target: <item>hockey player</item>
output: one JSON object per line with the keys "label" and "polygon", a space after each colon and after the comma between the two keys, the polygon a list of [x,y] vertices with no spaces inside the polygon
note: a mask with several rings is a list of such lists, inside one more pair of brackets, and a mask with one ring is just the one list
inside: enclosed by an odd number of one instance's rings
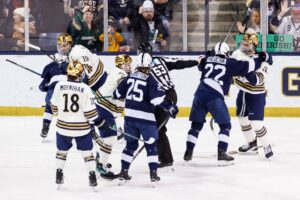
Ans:
{"label": "hockey player", "polygon": [[229,112],[223,96],[228,94],[231,80],[233,76],[242,76],[254,71],[260,67],[262,62],[265,61],[272,63],[272,58],[266,53],[261,53],[259,57],[248,61],[238,61],[232,58],[228,58],[229,46],[223,42],[218,42],[215,47],[215,56],[208,55],[203,58],[198,68],[202,72],[201,76],[200,83],[195,93],[192,107],[189,119],[192,123],[188,135],[186,145],[186,150],[184,156],[184,160],[188,161],[192,159],[193,151],[196,144],[199,133],[203,127],[207,113],[210,112],[220,128],[218,140],[218,154],[217,158],[219,166],[229,165],[233,163],[234,158],[230,156],[226,153],[228,147],[229,135],[231,127]]}
{"label": "hockey player", "polygon": [[[125,54],[120,54],[115,57],[115,68],[109,74],[106,81],[102,87],[96,92],[96,104],[99,115],[111,124],[111,125],[116,127],[116,123],[115,118],[119,116],[123,113],[125,104],[124,105],[124,100],[117,100],[112,98],[113,93],[121,81],[126,78],[131,71],[131,66],[132,60],[130,56]],[[100,132],[101,140],[98,135],[94,135],[94,140],[99,144],[100,148],[100,161],[96,160],[97,164],[97,170],[100,174],[101,177],[105,178],[112,179],[117,177],[109,169],[110,165],[108,164],[108,160],[110,155],[112,151],[112,147],[117,140],[117,131],[110,129],[106,130],[101,130]]]}
{"label": "hockey player", "polygon": [[63,33],[58,36],[57,41],[57,48],[58,52],[55,56],[55,60],[56,60],[45,66],[42,73],[41,78],[44,80],[40,83],[39,87],[40,91],[45,92],[47,92],[45,99],[46,104],[43,119],[43,126],[40,135],[42,138],[46,138],[48,134],[50,125],[52,118],[53,113],[52,112],[50,105],[50,100],[52,96],[54,88],[58,81],[63,81],[67,80],[66,72],[67,64],[68,66],[68,61],[67,57],[71,49],[73,42],[72,36],[66,33]]}
{"label": "hockey player", "polygon": [[[113,95],[115,99],[125,98],[125,121],[124,126],[125,132],[139,138],[142,136],[144,140],[148,140],[151,138],[157,139],[158,134],[154,113],[155,106],[159,105],[167,111],[171,117],[175,118],[175,117],[178,112],[177,106],[168,101],[164,100],[165,94],[164,90],[160,90],[157,82],[150,73],[150,64],[152,60],[151,56],[147,53],[143,53],[137,56],[137,67],[135,71],[122,81]],[[133,156],[138,147],[138,140],[134,139],[125,135],[126,145],[122,153],[120,181],[127,181],[131,179],[128,173]],[[156,142],[150,144],[144,143],[147,152],[148,164],[150,171],[150,178],[151,182],[156,182],[160,180],[157,174],[158,160]]]}
{"label": "hockey player", "polygon": [[81,152],[89,174],[89,185],[93,187],[97,186],[97,182],[95,172],[95,166],[94,157],[92,153],[93,144],[92,141],[92,133],[94,124],[99,128],[108,128],[108,123],[104,120],[100,120],[94,102],[94,95],[89,87],[81,81],[84,75],[83,64],[76,62],[70,62],[67,68],[67,73],[68,81],[61,81],[56,85],[51,101],[51,108],[53,113],[57,114],[57,128],[56,141],[57,145],[56,162],[57,167],[56,174],[56,183],[60,185],[64,182],[63,172],[69,150],[72,146],[72,140],[75,139],[77,145],[77,149]]}
{"label": "hockey player", "polygon": [[[178,70],[195,66],[196,66],[200,63],[196,60],[181,60],[163,57],[159,57],[153,56],[153,61],[151,65],[151,74],[155,79],[161,86],[161,88],[165,90],[166,94],[166,100],[173,102],[175,105],[177,102],[177,94],[175,90],[175,86],[169,73],[169,71],[174,70]],[[163,108],[157,106],[155,109],[155,117],[157,124],[160,129],[158,130],[159,134],[157,143],[159,158],[159,167],[165,167],[173,165],[173,157],[168,137],[166,133],[167,131],[166,125],[168,121],[170,116],[165,112]],[[140,45],[138,49],[138,53],[148,53],[152,55],[152,47],[150,43],[145,42]]]}
{"label": "hockey player", "polygon": [[[247,144],[239,147],[238,152],[242,154],[253,154],[257,153],[257,142],[256,138],[260,141],[264,149],[265,157],[268,158],[273,155],[272,149],[268,137],[267,130],[263,123],[264,117],[264,109],[266,101],[266,95],[265,82],[268,71],[269,64],[267,62],[263,62],[258,70],[249,74],[245,76],[240,76],[235,78],[235,84],[240,90],[238,94],[236,102],[237,110],[236,114],[238,117],[242,132],[246,140]],[[249,34],[244,35],[243,39],[240,44],[240,48],[233,52],[232,57],[238,60],[249,60],[253,57],[256,52],[256,48],[258,44],[258,38],[256,34]]]}
{"label": "hockey player", "polygon": [[86,81],[87,85],[91,87],[91,89],[95,92],[104,84],[107,78],[107,73],[105,69],[103,64],[96,54],[93,54],[90,50],[85,47],[81,45],[75,45],[72,49],[69,55],[69,60],[73,62],[79,62],[83,64],[86,77]]}

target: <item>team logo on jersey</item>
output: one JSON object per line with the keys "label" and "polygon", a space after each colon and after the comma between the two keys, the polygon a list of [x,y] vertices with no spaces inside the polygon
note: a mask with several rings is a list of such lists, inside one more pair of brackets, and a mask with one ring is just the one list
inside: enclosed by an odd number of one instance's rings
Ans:
{"label": "team logo on jersey", "polygon": [[283,69],[282,75],[283,85],[282,90],[284,95],[289,96],[300,96],[300,67],[287,67]]}

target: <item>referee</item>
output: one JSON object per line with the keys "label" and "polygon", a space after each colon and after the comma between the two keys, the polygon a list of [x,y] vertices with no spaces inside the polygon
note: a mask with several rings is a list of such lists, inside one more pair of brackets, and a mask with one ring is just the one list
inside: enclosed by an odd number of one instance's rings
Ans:
{"label": "referee", "polygon": [[[178,70],[195,66],[199,64],[197,60],[180,60],[171,58],[161,57],[152,56],[153,52],[151,44],[149,42],[145,42],[140,44],[137,51],[138,54],[143,53],[148,53],[153,57],[152,58],[151,71],[152,76],[157,80],[161,88],[165,90],[166,94],[165,99],[172,102],[172,103],[177,104],[177,95],[175,90],[175,86],[170,76],[169,71],[174,70]],[[159,163],[159,168],[167,167],[173,165],[173,157],[168,137],[166,134],[167,130],[166,125],[170,117],[164,110],[164,109],[157,106],[154,112],[157,124],[159,136],[157,143]]]}

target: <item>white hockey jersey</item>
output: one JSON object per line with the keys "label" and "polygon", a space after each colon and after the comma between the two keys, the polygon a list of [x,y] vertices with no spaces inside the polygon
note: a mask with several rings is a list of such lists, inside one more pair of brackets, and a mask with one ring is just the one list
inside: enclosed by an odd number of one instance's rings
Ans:
{"label": "white hockey jersey", "polygon": [[54,114],[58,114],[57,119],[56,125],[58,129],[58,133],[65,136],[77,137],[85,135],[90,132],[90,124],[93,124],[93,120],[98,119],[98,115],[94,101],[94,95],[90,88],[86,84],[82,83],[67,81],[62,81],[57,83],[55,87],[53,95],[51,99],[51,108]]}
{"label": "white hockey jersey", "polygon": [[[248,81],[246,77],[240,77],[242,76],[236,77],[234,77],[234,82],[235,84],[239,89],[252,94],[258,94],[265,93],[266,89],[265,88],[265,84],[266,76],[268,72],[268,66],[269,66],[267,62],[263,62],[260,68],[254,72],[256,76],[256,83],[254,84],[252,84]],[[243,60],[245,61],[250,59],[251,57],[242,52],[240,49],[238,49],[234,51],[231,57],[236,59],[239,60]]]}
{"label": "white hockey jersey", "polygon": [[81,63],[84,67],[84,71],[87,78],[87,83],[92,89],[94,91],[98,90],[104,83],[105,82],[107,77],[107,73],[105,69],[103,64],[97,55],[92,53],[85,47],[81,45],[75,45],[72,49],[69,55],[70,60],[73,61],[77,61]]}
{"label": "white hockey jersey", "polygon": [[277,34],[283,34],[292,35],[293,37],[293,44],[295,52],[300,50],[300,23],[294,23],[291,16],[286,16],[282,18],[282,21],[276,31]]}
{"label": "white hockey jersey", "polygon": [[117,67],[109,74],[105,83],[96,93],[96,103],[113,114],[116,117],[121,114],[124,110],[125,104],[124,100],[117,100],[112,98],[113,94],[113,93],[121,81],[126,77],[127,77],[127,73],[123,70]]}

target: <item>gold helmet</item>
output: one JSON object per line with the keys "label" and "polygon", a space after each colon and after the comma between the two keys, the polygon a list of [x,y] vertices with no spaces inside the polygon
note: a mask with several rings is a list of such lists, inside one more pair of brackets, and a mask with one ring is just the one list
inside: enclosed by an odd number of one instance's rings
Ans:
{"label": "gold helmet", "polygon": [[57,39],[57,49],[59,53],[60,54],[66,56],[70,53],[73,43],[73,39],[71,35],[67,33],[63,33],[59,35]]}
{"label": "gold helmet", "polygon": [[252,44],[256,47],[258,46],[258,36],[255,34],[246,34],[243,36],[243,40]]}
{"label": "gold helmet", "polygon": [[71,79],[75,79],[75,80],[79,79],[81,81],[84,75],[84,68],[82,64],[78,62],[70,62],[68,65],[67,69],[67,73],[68,77],[74,77]]}
{"label": "gold helmet", "polygon": [[120,68],[121,69],[122,69],[128,73],[131,71],[131,67],[132,59],[129,55],[125,54],[119,54],[121,55],[117,55],[115,58],[115,63],[116,67]]}
{"label": "gold helmet", "polygon": [[248,55],[252,55],[255,54],[256,50],[257,47],[259,42],[258,37],[256,34],[250,34],[248,33],[244,35],[242,40],[240,44],[240,47],[243,52]]}

